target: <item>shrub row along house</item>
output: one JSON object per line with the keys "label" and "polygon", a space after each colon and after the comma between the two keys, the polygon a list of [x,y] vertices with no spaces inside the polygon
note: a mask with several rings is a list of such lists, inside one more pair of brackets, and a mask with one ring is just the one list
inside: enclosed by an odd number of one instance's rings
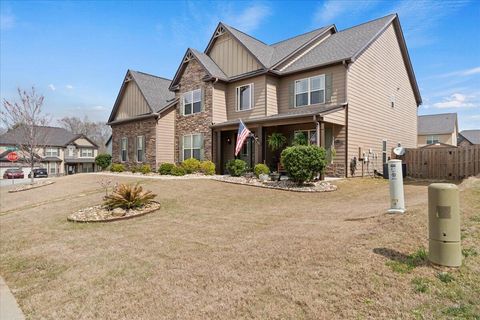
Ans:
{"label": "shrub row along house", "polygon": [[[80,172],[91,172],[96,171],[95,158],[98,152],[98,146],[86,136],[79,134],[74,134],[63,128],[46,126],[37,128],[37,141],[38,149],[35,153],[35,168],[46,168],[50,176],[79,173]],[[0,161],[1,175],[6,168],[15,167],[22,167],[25,174],[30,173],[30,165],[26,162],[24,158],[29,158],[27,154],[23,154],[21,146],[28,143],[21,138],[22,134],[18,129],[12,129],[0,136]],[[13,151],[18,151],[19,159],[16,163],[12,163],[7,159],[7,155]]]}
{"label": "shrub row along house", "polygon": [[135,166],[139,163],[147,163],[156,168],[163,162],[179,162],[190,157],[212,160],[222,173],[226,162],[233,158],[239,119],[243,121],[256,137],[246,141],[239,156],[251,165],[263,162],[276,169],[279,156],[268,148],[268,137],[274,133],[281,133],[291,141],[297,132],[303,132],[310,144],[316,144],[334,152],[330,167],[338,175],[347,176],[350,159],[359,158],[359,150],[367,150],[382,162],[387,161],[391,149],[399,144],[405,147],[415,147],[417,142],[417,108],[422,102],[397,14],[387,16],[339,32],[334,24],[269,45],[226,24],[219,23],[203,53],[189,47],[183,57],[173,80],[128,70],[108,121],[112,128],[112,151],[113,161]]}

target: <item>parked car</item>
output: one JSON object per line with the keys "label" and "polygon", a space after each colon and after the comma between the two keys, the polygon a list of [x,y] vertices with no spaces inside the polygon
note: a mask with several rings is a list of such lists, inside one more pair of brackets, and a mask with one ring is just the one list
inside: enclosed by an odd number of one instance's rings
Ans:
{"label": "parked car", "polygon": [[[44,178],[48,177],[48,173],[46,168],[36,168],[32,170],[35,179],[36,178],[39,178],[46,177]],[[28,175],[28,178],[31,178],[31,173],[32,175],[31,171]]]}
{"label": "parked car", "polygon": [[22,179],[24,178],[24,174],[21,168],[11,168],[6,170],[3,176],[3,179]]}

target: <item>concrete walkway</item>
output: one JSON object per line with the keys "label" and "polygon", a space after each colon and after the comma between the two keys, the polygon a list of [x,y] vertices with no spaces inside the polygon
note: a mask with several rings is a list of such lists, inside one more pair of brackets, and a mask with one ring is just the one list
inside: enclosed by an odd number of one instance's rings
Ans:
{"label": "concrete walkway", "polygon": [[25,318],[24,314],[23,314],[10,290],[5,282],[1,276],[0,279],[0,320],[24,320]]}

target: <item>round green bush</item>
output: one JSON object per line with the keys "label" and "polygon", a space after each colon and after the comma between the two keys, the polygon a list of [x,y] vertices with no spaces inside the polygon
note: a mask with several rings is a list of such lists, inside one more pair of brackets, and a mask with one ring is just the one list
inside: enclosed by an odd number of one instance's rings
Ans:
{"label": "round green bush", "polygon": [[159,168],[158,171],[159,174],[164,175],[170,175],[172,170],[175,166],[174,164],[170,163],[162,163]]}
{"label": "round green bush", "polygon": [[95,159],[95,163],[103,170],[105,170],[111,163],[112,156],[111,155],[106,153],[102,153],[102,154],[97,155]]}
{"label": "round green bush", "polygon": [[150,165],[148,164],[143,164],[139,169],[139,171],[143,174],[147,174],[151,172],[152,171]]}
{"label": "round green bush", "polygon": [[205,160],[207,161],[202,161],[200,164],[200,172],[201,172],[206,175],[214,175],[215,173],[215,164],[211,161]]}
{"label": "round green bush", "polygon": [[244,161],[240,159],[232,159],[226,163],[226,168],[230,175],[233,176],[238,176],[236,177],[243,175],[246,171],[247,167],[247,163]]}
{"label": "round green bush", "polygon": [[200,161],[194,158],[191,158],[187,159],[182,162],[182,166],[185,170],[186,173],[189,174],[196,172],[198,172],[200,168]]}
{"label": "round green bush", "polygon": [[259,174],[269,174],[270,172],[270,171],[267,165],[266,165],[262,163],[258,163],[260,164],[256,164],[254,168],[254,172],[257,178],[258,177],[261,175]]}
{"label": "round green bush", "polygon": [[310,181],[315,178],[316,175],[322,172],[326,165],[326,159],[325,149],[317,146],[309,145],[311,146],[295,146],[289,147],[282,151],[281,156],[281,162],[287,172],[288,176],[294,181],[300,184],[306,181]]}
{"label": "round green bush", "polygon": [[121,172],[125,171],[125,166],[122,164],[117,163],[113,163],[110,168],[111,172]]}
{"label": "round green bush", "polygon": [[139,171],[139,167],[134,165],[129,167],[130,172],[135,173]]}
{"label": "round green bush", "polygon": [[175,176],[184,176],[186,173],[185,169],[181,166],[174,166],[171,171],[171,174]]}

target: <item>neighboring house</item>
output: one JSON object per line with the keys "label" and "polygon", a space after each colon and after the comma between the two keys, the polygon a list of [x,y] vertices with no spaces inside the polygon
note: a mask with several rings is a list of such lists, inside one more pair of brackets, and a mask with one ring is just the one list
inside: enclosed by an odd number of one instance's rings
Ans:
{"label": "neighboring house", "polygon": [[459,133],[457,143],[458,146],[463,146],[480,145],[480,130],[464,130]]}
{"label": "neighboring house", "polygon": [[112,135],[110,135],[110,136],[105,144],[105,148],[106,148],[105,152],[110,155],[112,155]]}
{"label": "neighboring house", "polygon": [[382,162],[386,162],[393,148],[400,144],[405,147],[415,147],[417,138],[417,108],[422,102],[399,21],[397,15],[391,15],[340,31],[331,25],[276,43],[269,45],[223,23],[218,24],[204,52],[188,48],[172,81],[133,71],[128,71],[108,123],[112,126],[113,162],[124,162],[129,165],[146,162],[156,167],[163,162],[179,162],[190,157],[215,161],[218,171],[222,173],[226,162],[234,157],[234,149],[239,120],[243,121],[256,137],[257,144],[247,139],[239,157],[257,163],[265,162],[275,168],[278,160],[267,146],[268,136],[275,132],[283,133],[291,142],[295,133],[302,132],[307,136],[309,142],[330,149],[335,148],[336,156],[332,161],[338,175],[345,176],[351,159],[359,156],[360,150],[368,150],[378,156],[378,167],[381,172]]}
{"label": "neighboring house", "polygon": [[444,114],[423,115],[418,117],[418,133],[417,146],[420,147],[431,144],[452,145],[456,147],[457,143],[458,128],[457,113],[446,113]]}
{"label": "neighboring house", "polygon": [[[34,167],[42,167],[47,168],[49,175],[53,176],[57,175],[72,174],[82,172],[92,172],[96,171],[95,158],[98,152],[98,146],[86,136],[79,134],[74,134],[62,128],[45,126],[39,128],[39,135],[41,141],[38,141],[39,147],[35,154],[37,161]],[[13,150],[19,150],[18,146],[24,143],[21,139],[18,129],[13,129],[0,136],[0,166],[2,169],[1,174],[7,167],[22,167],[27,175],[30,171],[30,165],[21,162],[11,164],[6,158],[7,154]],[[21,152],[19,152],[21,158]]]}

